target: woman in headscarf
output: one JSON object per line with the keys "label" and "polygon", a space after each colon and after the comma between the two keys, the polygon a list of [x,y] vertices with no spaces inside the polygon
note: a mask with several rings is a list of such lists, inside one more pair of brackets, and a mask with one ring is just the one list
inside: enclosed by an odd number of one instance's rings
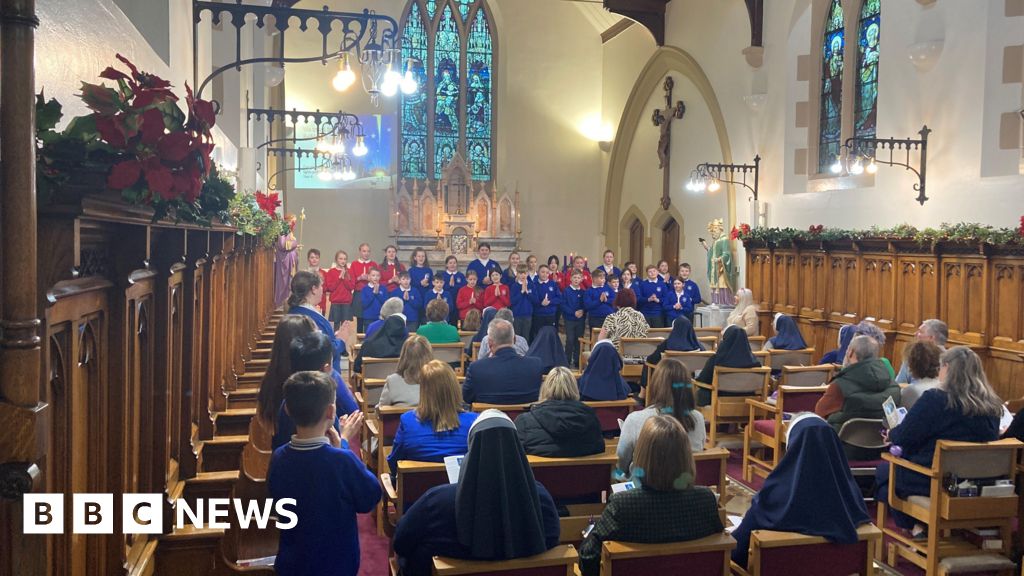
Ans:
{"label": "woman in headscarf", "polygon": [[628,397],[630,389],[621,375],[623,362],[616,347],[610,340],[602,339],[597,342],[591,351],[587,366],[579,381],[580,394],[582,399],[586,401],[603,401],[622,400]]}
{"label": "woman in headscarf", "polygon": [[353,368],[355,372],[361,372],[363,358],[399,358],[405,341],[407,337],[407,330],[404,318],[400,315],[396,314],[385,319],[383,326],[364,342],[354,363]]}
{"label": "woman in headscarf", "polygon": [[473,343],[481,343],[486,336],[490,322],[494,319],[498,309],[492,307],[488,307],[484,309],[479,327],[476,333],[471,340],[466,346],[465,353],[468,357],[472,355],[472,347]]}
{"label": "woman in headscarf", "polygon": [[601,571],[600,561],[603,541],[617,541],[643,543],[685,542],[720,533],[723,529],[715,496],[709,488],[694,485],[696,469],[686,432],[677,419],[663,414],[650,417],[644,424],[637,439],[632,475],[636,488],[612,494],[605,509],[580,547],[580,566],[583,576],[597,576]]}
{"label": "woman in headscarf", "polygon": [[739,326],[745,330],[748,336],[756,336],[759,332],[758,320],[757,316],[758,312],[758,307],[753,298],[752,291],[746,287],[737,291],[735,298],[736,304],[732,313],[727,317],[726,324]]}
{"label": "woman in headscarf", "polygon": [[429,490],[406,511],[396,529],[393,545],[404,576],[429,576],[432,572],[432,556],[442,556],[479,560],[503,560],[533,556],[558,545],[560,530],[558,513],[550,493],[534,478],[514,424],[508,416],[497,410],[485,410],[470,428],[467,454],[461,465],[458,483],[435,487]]}
{"label": "woman in headscarf", "polygon": [[808,347],[796,323],[791,316],[779,313],[774,316],[773,327],[776,335],[768,339],[764,347],[765,350],[802,350]]}
{"label": "woman in headscarf", "polygon": [[851,324],[846,324],[840,328],[838,336],[838,348],[828,352],[821,357],[820,365],[831,364],[842,364],[848,347],[853,338],[856,334],[856,326]]}
{"label": "woman in headscarf", "polygon": [[793,532],[806,535],[823,537],[833,543],[851,544],[857,541],[857,527],[870,521],[860,490],[852,477],[844,451],[837,435],[828,423],[813,413],[805,413],[793,419],[789,427],[786,452],[776,468],[769,474],[761,490],[755,497],[741,524],[731,534],[738,544],[732,553],[732,560],[743,567],[747,566],[750,535],[753,530],[769,530]]}
{"label": "woman in headscarf", "polygon": [[[746,368],[761,367],[760,362],[753,356],[746,331],[735,325],[729,325],[724,330],[722,340],[716,349],[714,355],[709,358],[699,373],[694,379],[705,384],[713,383],[714,370],[716,366],[731,368]],[[709,405],[711,401],[711,392],[700,387],[697,391],[697,401],[699,406]],[[720,395],[730,395],[730,393],[719,391]]]}
{"label": "woman in headscarf", "polygon": [[[686,316],[678,316],[673,322],[669,336],[658,345],[654,352],[646,358],[646,363],[656,365],[660,362],[665,351],[676,351],[685,352],[706,350],[698,339],[690,321]],[[645,368],[641,377],[641,386],[647,386],[647,371]]]}
{"label": "woman in headscarf", "polygon": [[554,327],[550,326],[545,326],[539,330],[528,350],[526,355],[540,359],[542,364],[542,373],[546,375],[555,367],[568,367],[568,363],[565,355],[564,347]]}

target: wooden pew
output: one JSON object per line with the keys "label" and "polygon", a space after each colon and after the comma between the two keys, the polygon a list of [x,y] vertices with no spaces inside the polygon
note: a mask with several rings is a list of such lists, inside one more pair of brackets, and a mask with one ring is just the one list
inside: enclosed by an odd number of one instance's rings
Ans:
{"label": "wooden pew", "polygon": [[578,557],[576,549],[571,545],[559,545],[552,549],[532,557],[500,561],[481,561],[457,559],[444,557],[434,557],[433,576],[460,576],[464,575],[493,576],[506,575],[529,576],[573,576]]}
{"label": "wooden pew", "polygon": [[736,541],[729,535],[722,533],[687,542],[650,544],[631,543],[612,541],[603,542],[601,557],[601,576],[629,576],[643,574],[671,574],[680,573],[680,567],[685,565],[685,574],[694,576],[707,575],[729,575],[730,553],[736,546]]}

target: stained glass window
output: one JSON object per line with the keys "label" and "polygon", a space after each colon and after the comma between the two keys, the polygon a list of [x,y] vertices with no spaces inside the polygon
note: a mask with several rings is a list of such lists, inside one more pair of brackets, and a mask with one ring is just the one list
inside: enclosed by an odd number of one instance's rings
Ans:
{"label": "stained glass window", "polygon": [[427,108],[426,87],[428,86],[425,68],[428,52],[428,39],[419,6],[414,3],[411,7],[402,38],[402,62],[413,62],[413,72],[421,89],[411,95],[402,95],[400,108],[401,114],[401,173],[408,178],[422,179],[427,177]]}
{"label": "stained glass window", "polygon": [[494,120],[493,101],[494,72],[492,19],[484,0],[409,0],[409,7],[403,29],[402,54],[405,63],[412,59],[420,90],[417,94],[402,97],[400,109],[401,118],[400,145],[402,178],[411,179],[440,179],[443,170],[455,154],[460,153],[466,160],[475,181],[490,181],[494,179],[493,159]]}
{"label": "stained glass window", "polygon": [[467,94],[466,105],[467,147],[469,164],[473,179],[486,181],[491,179],[491,158],[492,86],[491,77],[492,47],[491,36],[486,13],[481,10],[477,10],[469,35],[467,54]]}
{"label": "stained glass window", "polygon": [[459,106],[461,87],[460,69],[461,39],[451,6],[447,5],[442,13],[438,25],[434,55],[435,109],[434,130],[434,162],[435,178],[440,178],[442,169],[458,150],[460,135],[460,121]]}
{"label": "stained glass window", "polygon": [[878,74],[880,35],[880,0],[864,0],[860,15],[858,30],[859,57],[856,81],[857,87],[854,110],[854,135],[858,137],[874,138],[876,133]]}
{"label": "stained glass window", "polygon": [[832,0],[825,24],[822,48],[822,70],[819,129],[818,167],[820,172],[825,172],[834,161],[840,149],[842,118],[841,109],[842,97],[843,56],[844,37],[843,10],[839,0]]}

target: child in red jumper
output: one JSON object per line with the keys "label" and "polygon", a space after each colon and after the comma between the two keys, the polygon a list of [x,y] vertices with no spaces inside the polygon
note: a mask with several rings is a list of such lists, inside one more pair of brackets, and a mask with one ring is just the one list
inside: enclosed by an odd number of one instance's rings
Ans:
{"label": "child in red jumper", "polygon": [[491,280],[491,285],[484,290],[483,301],[484,307],[493,307],[496,309],[506,308],[510,306],[510,288],[501,283],[501,273],[495,269],[490,272]]}
{"label": "child in red jumper", "polygon": [[465,320],[466,316],[471,309],[475,309],[482,312],[484,305],[482,297],[478,297],[476,293],[477,281],[477,274],[473,271],[467,271],[466,276],[467,284],[460,289],[457,296],[456,303],[459,313],[460,320]]}
{"label": "child in red jumper", "polygon": [[336,331],[340,326],[341,322],[351,320],[354,314],[352,309],[353,293],[355,286],[354,275],[349,271],[347,263],[347,253],[343,250],[338,250],[335,256],[335,262],[327,272],[324,281],[325,292],[329,293],[329,299],[331,304],[329,319],[333,324]]}

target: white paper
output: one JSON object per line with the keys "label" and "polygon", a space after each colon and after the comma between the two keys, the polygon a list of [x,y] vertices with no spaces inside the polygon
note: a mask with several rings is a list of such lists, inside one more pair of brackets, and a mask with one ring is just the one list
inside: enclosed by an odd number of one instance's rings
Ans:
{"label": "white paper", "polygon": [[892,397],[890,395],[882,405],[886,421],[889,428],[890,429],[897,427],[903,420],[906,415],[906,409],[901,407],[897,407]]}
{"label": "white paper", "polygon": [[738,515],[727,515],[727,524],[728,524],[725,528],[725,533],[730,533],[740,526],[739,525],[742,521],[743,517]]}
{"label": "white paper", "polygon": [[448,478],[449,484],[458,484],[460,472],[462,462],[466,455],[445,456],[444,461],[445,467]]}
{"label": "white paper", "polygon": [[617,493],[635,488],[634,482],[631,481],[627,482],[618,483],[610,485],[613,493]]}

